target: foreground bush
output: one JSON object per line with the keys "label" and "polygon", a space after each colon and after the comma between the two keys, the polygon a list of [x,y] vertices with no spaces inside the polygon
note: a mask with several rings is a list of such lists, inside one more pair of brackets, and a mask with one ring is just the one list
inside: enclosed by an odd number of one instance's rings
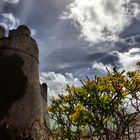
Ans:
{"label": "foreground bush", "polygon": [[140,87],[140,76],[138,71],[132,72],[124,72],[126,71],[119,72],[114,68],[110,74],[109,70],[107,75],[100,77],[96,77],[92,80],[88,79],[84,81],[81,81],[82,85],[81,87],[76,87],[67,85],[66,93],[61,93],[56,100],[53,96],[51,99],[51,104],[48,108],[50,115],[51,120],[52,119],[56,121],[53,127],[53,132],[57,133],[58,139],[64,140],[65,139],[74,140],[78,140],[82,138],[88,138],[92,139],[96,136],[98,139],[102,139],[113,140],[120,139],[124,137],[131,139],[131,137],[137,137],[136,132],[134,132],[135,128],[135,124],[139,111],[140,101],[139,103]]}

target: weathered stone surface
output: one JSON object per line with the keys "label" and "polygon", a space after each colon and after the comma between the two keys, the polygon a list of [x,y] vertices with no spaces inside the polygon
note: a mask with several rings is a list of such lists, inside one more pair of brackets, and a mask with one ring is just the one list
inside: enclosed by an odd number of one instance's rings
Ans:
{"label": "weathered stone surface", "polygon": [[16,130],[20,133],[24,133],[24,135],[32,137],[35,140],[47,140],[47,136],[43,129],[44,125],[47,121],[47,125],[49,125],[47,114],[47,100],[45,100],[45,96],[47,96],[47,90],[41,85],[40,87],[38,68],[38,57],[39,51],[36,42],[30,36],[30,30],[24,25],[17,27],[17,30],[13,30],[9,32],[9,37],[7,38],[3,37],[0,41],[0,67],[2,68],[0,71],[0,125],[3,125],[5,122],[8,126],[8,130]]}
{"label": "weathered stone surface", "polygon": [[5,31],[4,27],[0,26],[0,39],[4,37],[5,33]]}

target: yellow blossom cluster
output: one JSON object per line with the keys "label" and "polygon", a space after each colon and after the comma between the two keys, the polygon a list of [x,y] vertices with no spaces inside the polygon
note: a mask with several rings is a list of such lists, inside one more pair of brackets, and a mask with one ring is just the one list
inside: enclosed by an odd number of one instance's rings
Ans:
{"label": "yellow blossom cluster", "polygon": [[48,106],[48,112],[51,112],[52,110],[51,106]]}
{"label": "yellow blossom cluster", "polygon": [[76,104],[78,105],[75,105],[74,110],[75,112],[71,115],[70,116],[71,121],[76,122],[80,115],[81,111],[85,110],[84,109],[84,106],[80,104]]}
{"label": "yellow blossom cluster", "polygon": [[78,105],[75,105],[74,109],[76,112],[80,112],[80,111],[84,110],[84,106],[80,104],[76,104]]}
{"label": "yellow blossom cluster", "polygon": [[79,114],[80,113],[76,112],[71,115],[70,116],[70,120],[74,122],[76,122],[79,115]]}

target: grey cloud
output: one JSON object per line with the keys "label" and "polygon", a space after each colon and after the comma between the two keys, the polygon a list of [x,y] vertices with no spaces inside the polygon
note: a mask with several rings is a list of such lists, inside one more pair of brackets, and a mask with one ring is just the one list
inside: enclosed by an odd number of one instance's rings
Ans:
{"label": "grey cloud", "polygon": [[137,35],[135,36],[134,37],[135,42],[140,43],[140,35]]}
{"label": "grey cloud", "polygon": [[[75,28],[72,20],[70,19],[64,20],[60,20],[59,18],[63,11],[67,11],[66,6],[73,0],[60,0],[62,1],[54,0],[25,0],[15,4],[17,5],[7,3],[3,3],[3,6],[0,7],[1,13],[12,13],[15,17],[19,19],[21,24],[27,24],[31,29],[35,29],[36,33],[34,37],[37,41],[40,51],[40,73],[44,72],[45,73],[53,71],[54,72],[64,74],[67,72],[71,72],[75,77],[84,78],[86,74],[90,77],[95,74],[99,75],[98,69],[92,69],[92,65],[95,61],[98,63],[103,63],[106,65],[110,64],[114,66],[118,64],[119,59],[117,55],[110,52],[117,51],[121,53],[125,52],[125,51],[135,47],[139,47],[140,37],[139,38],[140,30],[140,21],[134,18],[132,23],[126,29],[125,27],[123,31],[120,35],[116,43],[102,41],[95,44],[91,43],[91,44],[85,41],[80,37],[80,33],[79,28]],[[98,14],[95,14],[96,10],[89,7],[90,20],[95,20],[96,18],[96,23],[98,23]],[[112,6],[113,3],[118,1],[113,0],[109,4],[105,1],[106,5],[105,7],[105,11],[109,10],[112,14],[115,9],[115,4]],[[102,35],[106,35],[110,36],[111,34],[109,33],[110,29],[106,28],[106,32],[102,26]],[[91,36],[99,34],[95,33]],[[3,20],[1,16],[1,21]]]}
{"label": "grey cloud", "polygon": [[20,0],[2,0],[3,2],[7,2],[13,4],[15,4],[19,3]]}
{"label": "grey cloud", "polygon": [[140,34],[140,30],[139,25],[140,27],[140,21],[139,21],[135,19],[133,19],[132,23],[130,24],[132,25],[130,25],[126,28],[125,29],[120,35],[120,37],[124,38],[127,37],[136,35]]}
{"label": "grey cloud", "polygon": [[115,6],[116,6],[117,2],[118,1],[115,1],[111,0],[113,1],[107,0],[105,1],[102,2],[102,3],[104,6],[104,12],[109,14],[113,14],[111,13],[116,14],[117,12],[117,10]]}

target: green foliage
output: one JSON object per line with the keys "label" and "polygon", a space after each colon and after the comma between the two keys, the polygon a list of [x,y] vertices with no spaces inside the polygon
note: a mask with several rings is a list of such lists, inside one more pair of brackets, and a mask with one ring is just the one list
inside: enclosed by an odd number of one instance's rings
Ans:
{"label": "green foliage", "polygon": [[50,118],[55,120],[56,122],[53,128],[53,130],[59,134],[58,139],[62,140],[67,139],[72,140],[79,139],[83,136],[89,135],[90,137],[96,136],[100,138],[106,137],[106,139],[117,139],[120,135],[122,136],[126,134],[127,129],[132,123],[135,119],[139,110],[138,106],[140,105],[135,103],[137,102],[138,104],[139,98],[140,84],[139,71],[133,72],[124,72],[126,71],[119,72],[114,68],[112,73],[109,72],[108,74],[102,77],[96,77],[95,79],[82,81],[82,87],[76,87],[67,85],[66,91],[65,95],[64,93],[59,94],[59,96],[56,100],[53,96],[51,99],[51,104],[48,108],[50,114]]}
{"label": "green foliage", "polygon": [[140,66],[140,61],[139,61],[135,64],[138,66]]}

